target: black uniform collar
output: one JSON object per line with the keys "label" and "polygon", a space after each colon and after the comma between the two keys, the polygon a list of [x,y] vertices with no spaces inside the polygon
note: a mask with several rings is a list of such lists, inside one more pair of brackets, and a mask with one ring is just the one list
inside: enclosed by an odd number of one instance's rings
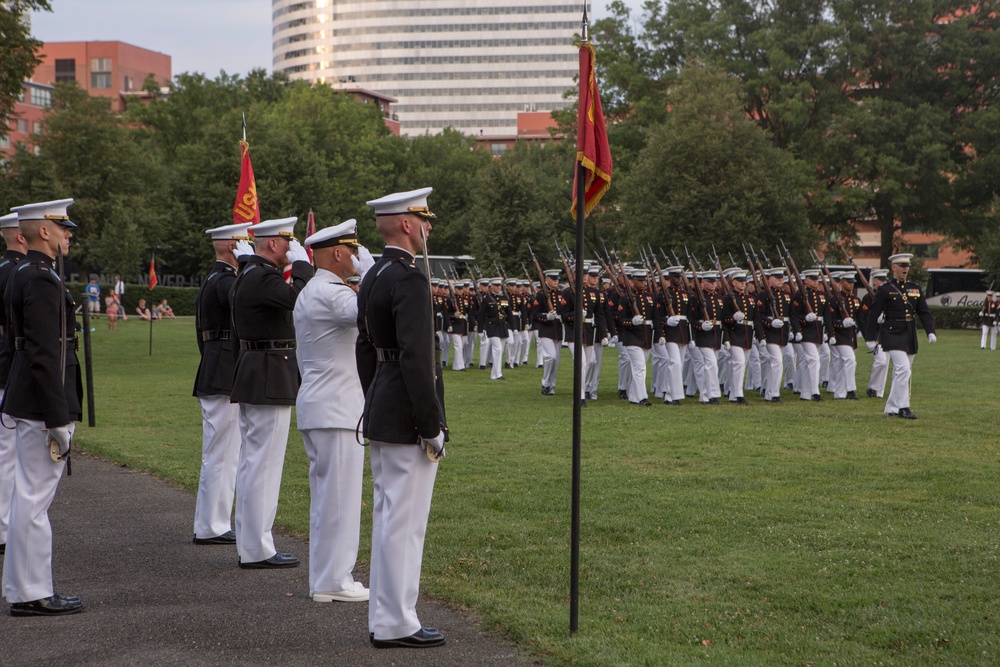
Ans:
{"label": "black uniform collar", "polygon": [[266,258],[262,256],[254,254],[255,255],[250,255],[247,259],[247,265],[259,265],[268,266],[277,269],[277,265],[273,262]]}
{"label": "black uniform collar", "polygon": [[29,249],[25,257],[26,262],[39,263],[46,265],[54,270],[56,267],[56,260],[43,252]]}
{"label": "black uniform collar", "polygon": [[236,268],[231,264],[222,260],[217,259],[215,263],[215,269],[218,270],[235,272]]}
{"label": "black uniform collar", "polygon": [[16,250],[8,249],[4,253],[1,259],[4,260],[11,260],[17,262],[21,261],[25,258],[24,254]]}
{"label": "black uniform collar", "polygon": [[415,256],[407,251],[395,246],[386,246],[383,251],[382,256],[394,259],[401,258],[411,262],[415,259]]}

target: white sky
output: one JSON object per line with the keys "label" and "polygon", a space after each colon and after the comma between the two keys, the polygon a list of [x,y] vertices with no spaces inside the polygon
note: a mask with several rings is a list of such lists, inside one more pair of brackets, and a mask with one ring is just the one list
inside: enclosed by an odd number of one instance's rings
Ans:
{"label": "white sky", "polygon": [[[214,79],[221,71],[243,75],[255,68],[271,69],[271,2],[267,0],[52,0],[53,11],[34,13],[32,17],[32,33],[41,41],[121,41],[172,56],[172,74],[198,71]],[[595,14],[592,20],[606,16],[606,0],[594,0]],[[637,9],[642,0],[626,0],[626,4]]]}

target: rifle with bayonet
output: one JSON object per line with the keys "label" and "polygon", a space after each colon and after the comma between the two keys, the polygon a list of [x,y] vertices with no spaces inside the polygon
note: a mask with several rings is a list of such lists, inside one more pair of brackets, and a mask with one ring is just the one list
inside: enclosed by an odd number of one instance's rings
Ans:
{"label": "rifle with bayonet", "polygon": [[[781,242],[784,249],[785,255],[786,272],[789,276],[790,283],[802,294],[807,313],[814,313],[807,295],[804,284],[802,284],[800,275],[793,259],[784,244],[783,239]],[[782,248],[776,247],[780,258],[782,255]]]}
{"label": "rifle with bayonet", "polygon": [[857,273],[861,281],[870,297],[874,299],[874,291],[870,284],[852,256],[842,247],[840,247],[845,257],[851,264]]}
{"label": "rifle with bayonet", "polygon": [[759,265],[759,261],[755,263],[746,244],[742,245],[744,252],[752,276],[757,280],[758,290],[763,289],[767,296],[773,319],[779,317],[775,296],[763,267]]}
{"label": "rifle with bayonet", "polygon": [[658,282],[660,286],[660,290],[665,302],[668,316],[672,317],[676,316],[667,286],[665,282],[665,278],[658,259],[649,245],[649,254],[652,260],[653,266],[655,268]]}
{"label": "rifle with bayonet", "polygon": [[554,242],[565,272],[566,272],[568,284],[571,292],[575,297],[577,293],[575,282],[575,271],[572,270],[568,257],[568,247],[565,253],[557,238]]}
{"label": "rifle with bayonet", "polygon": [[685,244],[685,252],[691,267],[702,313],[703,321],[711,321],[708,316],[705,292],[700,280],[696,266],[696,260],[690,253]]}
{"label": "rifle with bayonet", "polygon": [[830,297],[830,292],[832,292],[842,316],[846,318],[850,316],[841,295],[839,287],[835,285],[831,274],[826,265],[825,261],[821,259],[816,251],[809,250],[815,264],[819,266],[824,275],[829,282],[829,289],[826,289],[828,300]]}
{"label": "rifle with bayonet", "polygon": [[714,254],[714,259],[711,254],[708,259],[714,263],[719,274],[719,279],[722,283],[725,290],[726,294],[735,305],[736,301],[735,296],[732,288],[727,279],[724,275],[720,260],[713,242],[712,246],[712,250]]}
{"label": "rifle with bayonet", "polygon": [[545,276],[538,260],[529,243],[528,248],[539,276],[541,290],[544,296],[547,312],[551,312],[554,310],[552,305],[553,303],[549,291],[545,282]]}

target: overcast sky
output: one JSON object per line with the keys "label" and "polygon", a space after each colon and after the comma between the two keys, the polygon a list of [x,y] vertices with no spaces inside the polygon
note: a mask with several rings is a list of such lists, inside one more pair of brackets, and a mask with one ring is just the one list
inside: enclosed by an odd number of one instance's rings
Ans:
{"label": "overcast sky", "polygon": [[[53,12],[33,13],[32,32],[41,41],[119,41],[171,55],[173,74],[196,71],[213,78],[223,70],[230,74],[245,74],[256,67],[271,71],[271,2],[267,0],[52,0]],[[594,0],[595,18],[606,16],[606,0]],[[629,6],[638,7],[641,0],[625,0]]]}

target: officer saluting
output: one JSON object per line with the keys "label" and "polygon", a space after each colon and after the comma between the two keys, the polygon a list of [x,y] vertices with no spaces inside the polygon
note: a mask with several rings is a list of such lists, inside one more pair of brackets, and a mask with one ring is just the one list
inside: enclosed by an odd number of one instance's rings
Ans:
{"label": "officer saluting", "polygon": [[[240,567],[246,569],[293,567],[299,565],[299,558],[276,551],[271,532],[276,512],[291,413],[299,386],[292,311],[299,293],[314,273],[305,250],[295,239],[293,231],[297,217],[262,222],[254,226],[255,250],[235,281],[230,298],[234,333],[240,340],[240,349],[230,401],[240,404],[241,447],[237,474],[236,535]],[[290,262],[292,284],[285,283],[281,269]]]}
{"label": "officer saluting", "polygon": [[241,223],[208,230],[216,257],[212,270],[201,285],[195,299],[197,343],[201,354],[193,394],[198,400],[203,419],[203,440],[202,463],[195,511],[193,543],[199,545],[228,545],[237,543],[230,523],[233,506],[240,446],[239,407],[230,400],[238,351],[231,335],[230,292],[237,275],[237,263],[240,256],[252,254],[247,230],[252,223]]}
{"label": "officer saluting", "polygon": [[435,216],[426,206],[431,187],[390,195],[368,202],[375,210],[377,228],[387,243],[381,257],[362,281],[358,301],[357,365],[365,400],[362,422],[365,437],[369,439],[374,498],[370,576],[369,633],[375,648],[423,648],[445,644],[445,636],[433,628],[422,627],[416,612],[423,547],[438,461],[444,456],[445,426],[442,384],[438,383],[431,301],[426,277],[415,266],[415,254],[423,247]]}
{"label": "officer saluting", "polygon": [[[2,402],[3,390],[7,382],[11,358],[7,348],[13,349],[12,343],[8,344],[5,339],[10,334],[6,319],[6,309],[3,305],[3,298],[6,286],[17,265],[24,259],[27,247],[19,229],[17,212],[0,217],[0,227],[6,247],[6,251],[0,260],[0,340],[4,340],[0,347],[0,402]],[[10,504],[12,500],[15,475],[16,450],[15,445],[16,437],[13,429],[4,428],[0,424],[0,555],[4,554],[8,532]]]}
{"label": "officer saluting", "polygon": [[356,428],[362,413],[364,398],[357,372],[355,349],[357,334],[357,290],[345,282],[357,273],[364,274],[374,263],[371,254],[358,243],[356,220],[352,219],[313,234],[305,240],[305,245],[312,248],[316,274],[299,294],[294,310],[297,361],[302,379],[296,402],[296,414],[309,462],[310,505],[309,574],[310,596],[314,602],[345,602],[368,601],[370,591],[352,577],[359,549],[364,451],[356,438]]}
{"label": "officer saluting", "polygon": [[889,258],[892,268],[892,279],[878,288],[867,316],[868,333],[865,337],[870,351],[879,343],[887,352],[893,364],[893,376],[889,394],[884,411],[887,415],[908,419],[916,419],[916,415],[910,410],[910,382],[912,361],[917,352],[916,321],[918,317],[927,333],[928,343],[936,343],[936,337],[933,319],[919,285],[907,280],[912,254],[897,254]]}
{"label": "officer saluting", "polygon": [[6,427],[12,416],[16,435],[16,476],[3,574],[3,591],[13,616],[55,615],[77,613],[85,607],[79,597],[54,594],[51,569],[52,536],[48,513],[68,456],[75,421],[81,418],[82,386],[76,354],[74,303],[57,272],[57,257],[67,255],[75,226],[68,218],[66,208],[74,202],[68,199],[16,207],[21,232],[29,250],[8,283],[4,300],[12,336],[6,340],[13,345],[8,386],[18,390],[4,395],[3,412]]}

